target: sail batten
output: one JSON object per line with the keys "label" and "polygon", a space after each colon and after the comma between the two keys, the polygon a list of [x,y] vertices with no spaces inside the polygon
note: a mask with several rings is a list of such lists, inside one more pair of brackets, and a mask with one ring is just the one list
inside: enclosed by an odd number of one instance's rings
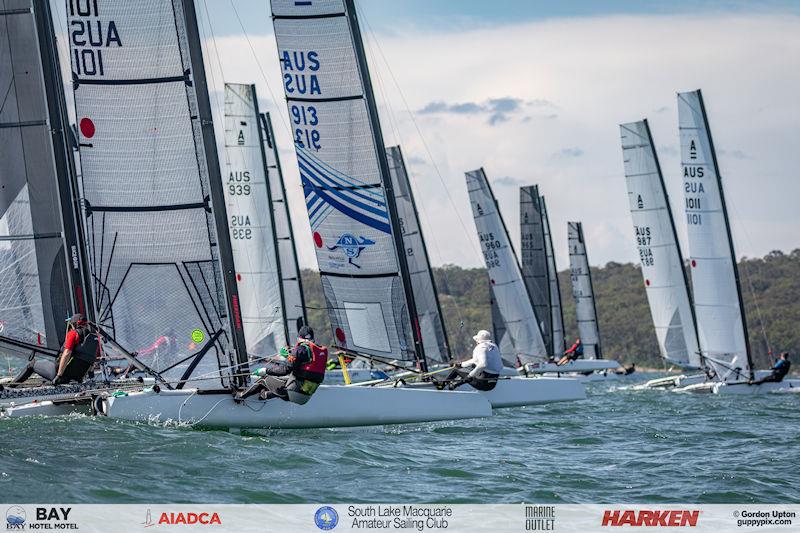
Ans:
{"label": "sail batten", "polygon": [[643,121],[620,125],[621,141],[630,208],[643,279],[661,355],[666,360],[688,368],[701,368],[693,308],[683,261],[666,189],[648,123]]}
{"label": "sail batten", "polygon": [[489,183],[483,169],[466,172],[466,181],[475,224],[489,277],[493,304],[493,320],[502,322],[502,327],[495,323],[496,335],[500,333],[499,344],[513,347],[513,353],[503,352],[501,347],[501,353],[506,364],[516,366],[517,362],[525,363],[545,359],[548,355],[540,327],[526,287],[518,261]]}
{"label": "sail batten", "polygon": [[579,337],[584,348],[584,356],[588,359],[602,358],[599,329],[591,274],[583,231],[581,222],[568,222],[568,237],[572,291],[576,306],[576,318]]}
{"label": "sail batten", "polygon": [[425,359],[408,267],[400,236],[398,216],[394,201],[390,174],[353,2],[340,0],[306,3],[283,0],[271,0],[271,8],[289,115],[326,304],[336,344],[346,349],[370,355],[389,356],[425,367]]}
{"label": "sail batten", "polygon": [[692,283],[699,345],[704,356],[704,362],[709,363],[723,379],[739,380],[753,377],[752,362],[733,242],[725,202],[721,178],[701,93],[697,91],[677,94],[681,152],[681,170],[684,188],[685,214],[687,224]]}

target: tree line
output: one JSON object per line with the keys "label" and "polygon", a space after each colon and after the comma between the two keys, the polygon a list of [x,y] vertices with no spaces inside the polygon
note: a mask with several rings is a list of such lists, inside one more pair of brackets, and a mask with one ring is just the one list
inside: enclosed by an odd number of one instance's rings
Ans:
{"label": "tree line", "polygon": [[[774,251],[761,258],[743,258],[738,264],[748,326],[749,339],[756,364],[760,369],[771,365],[775,355],[783,351],[800,354],[800,248],[788,253]],[[591,267],[602,346],[605,357],[640,366],[660,368],[664,366],[659,354],[640,267],[630,263],[610,262],[601,267]],[[491,330],[490,287],[484,268],[463,268],[453,264],[433,269],[451,348],[459,356],[465,356],[472,352],[472,337],[478,329]],[[302,273],[309,320],[322,343],[331,343],[331,333],[318,272],[305,268]],[[574,302],[572,298],[569,270],[559,272],[566,334],[569,343],[577,336]]]}

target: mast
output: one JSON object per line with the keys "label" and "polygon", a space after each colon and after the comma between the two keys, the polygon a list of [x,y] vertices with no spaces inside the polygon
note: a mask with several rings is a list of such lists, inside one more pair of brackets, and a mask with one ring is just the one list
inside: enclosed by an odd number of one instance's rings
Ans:
{"label": "mast", "polygon": [[736,292],[739,305],[741,323],[743,330],[746,353],[749,370],[749,378],[754,379],[753,361],[746,316],[741,287],[741,283],[732,234],[725,198],[721,175],[708,119],[701,91],[697,90],[697,95],[702,116],[706,135],[709,143],[712,162],[716,177],[724,220],[728,243],[730,251],[731,261],[736,287]]}
{"label": "mast", "polygon": [[[387,148],[387,158],[390,162],[390,175],[395,192],[395,203],[397,207],[404,248],[415,295],[417,316],[421,322],[422,336],[427,348],[426,359],[430,357],[433,344],[438,354],[439,362],[448,362],[452,355],[438,295],[438,291],[432,269],[425,239],[423,235],[415,198],[410,182],[400,145]],[[425,338],[426,329],[431,330],[432,338]],[[436,316],[432,318],[437,324],[430,324],[431,313]],[[416,259],[421,249],[421,259]],[[405,203],[400,202],[405,197]]]}
{"label": "mast", "polygon": [[[350,21],[350,27],[353,34],[353,41],[363,85],[370,123],[375,145],[377,149],[377,157],[386,196],[386,202],[392,227],[397,231],[400,226],[391,180],[387,178],[389,174],[389,168],[381,129],[378,116],[377,107],[357,16],[354,0],[344,0],[346,12]],[[426,372],[428,368],[423,346],[420,328],[409,271],[407,259],[402,243],[402,238],[395,238],[394,241],[407,304],[407,308],[412,327],[412,333],[418,367],[421,371]]]}
{"label": "mast", "polygon": [[34,13],[36,22],[50,125],[63,224],[63,233],[66,249],[67,270],[71,285],[70,294],[74,311],[82,313],[89,322],[95,322],[95,312],[91,291],[88,284],[89,271],[85,255],[85,238],[81,221],[75,165],[70,141],[67,133],[69,122],[49,0],[33,0]]}
{"label": "mast", "polygon": [[553,355],[561,355],[565,350],[565,337],[562,299],[552,240],[552,233],[550,229],[549,217],[544,196],[539,196],[544,231],[546,239],[545,241],[547,257],[548,274],[550,282],[550,304],[553,345]]}
{"label": "mast", "polygon": [[737,262],[718,163],[701,91],[678,93],[678,111],[681,146],[681,164],[691,268],[698,337],[704,363],[714,368],[720,379],[726,380],[753,376],[753,365]]}
{"label": "mast", "polygon": [[[291,284],[295,285],[299,294],[299,304],[300,315],[295,324],[290,324],[287,319],[287,339],[296,339],[300,326],[308,324],[303,286],[294,238],[293,226],[289,210],[284,179],[276,140],[269,112],[260,114],[266,136],[266,140],[273,153],[274,165],[277,175],[281,196],[280,200],[275,200],[274,194],[272,197],[274,218],[274,209],[281,209],[284,214],[287,227],[288,236],[284,238],[278,236],[276,226],[276,239],[287,241],[291,250],[290,264],[293,268],[294,276],[283,278],[283,287],[282,294],[286,300],[286,285]],[[284,261],[284,254],[280,252],[280,246],[278,246],[280,262]],[[292,314],[289,309],[283,308],[287,317]],[[272,166],[267,165],[267,179],[269,182],[269,170]],[[274,204],[281,204],[276,208]]]}
{"label": "mast", "polygon": [[209,175],[209,187],[213,209],[214,220],[216,227],[217,246],[222,270],[228,316],[231,327],[232,343],[237,368],[232,374],[232,384],[234,388],[247,385],[248,359],[242,320],[231,245],[219,162],[201,45],[197,24],[194,0],[183,0],[184,16],[189,47],[193,83],[195,87],[198,109],[197,120],[201,128],[207,171]]}

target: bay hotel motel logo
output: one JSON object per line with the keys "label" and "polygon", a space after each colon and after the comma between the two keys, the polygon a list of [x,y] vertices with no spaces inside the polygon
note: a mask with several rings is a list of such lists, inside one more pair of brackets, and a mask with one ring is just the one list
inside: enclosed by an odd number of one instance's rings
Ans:
{"label": "bay hotel motel logo", "polygon": [[5,514],[7,531],[44,530],[75,530],[79,529],[78,525],[73,522],[68,522],[70,513],[73,510],[69,507],[35,507],[35,520],[29,521],[25,508],[15,505],[8,508]]}

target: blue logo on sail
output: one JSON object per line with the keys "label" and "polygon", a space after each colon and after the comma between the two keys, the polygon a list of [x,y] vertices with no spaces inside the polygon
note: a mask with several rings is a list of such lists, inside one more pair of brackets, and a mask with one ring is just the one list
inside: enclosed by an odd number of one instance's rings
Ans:
{"label": "blue logo on sail", "polygon": [[352,261],[357,258],[358,258],[363,250],[369,246],[374,245],[376,242],[362,236],[357,238],[351,234],[342,234],[334,246],[327,246],[330,251],[341,249],[348,258],[348,262],[357,268],[362,268]]}
{"label": "blue logo on sail", "polygon": [[336,527],[339,518],[336,510],[329,506],[323,506],[317,510],[314,516],[315,523],[320,530],[327,531]]}

